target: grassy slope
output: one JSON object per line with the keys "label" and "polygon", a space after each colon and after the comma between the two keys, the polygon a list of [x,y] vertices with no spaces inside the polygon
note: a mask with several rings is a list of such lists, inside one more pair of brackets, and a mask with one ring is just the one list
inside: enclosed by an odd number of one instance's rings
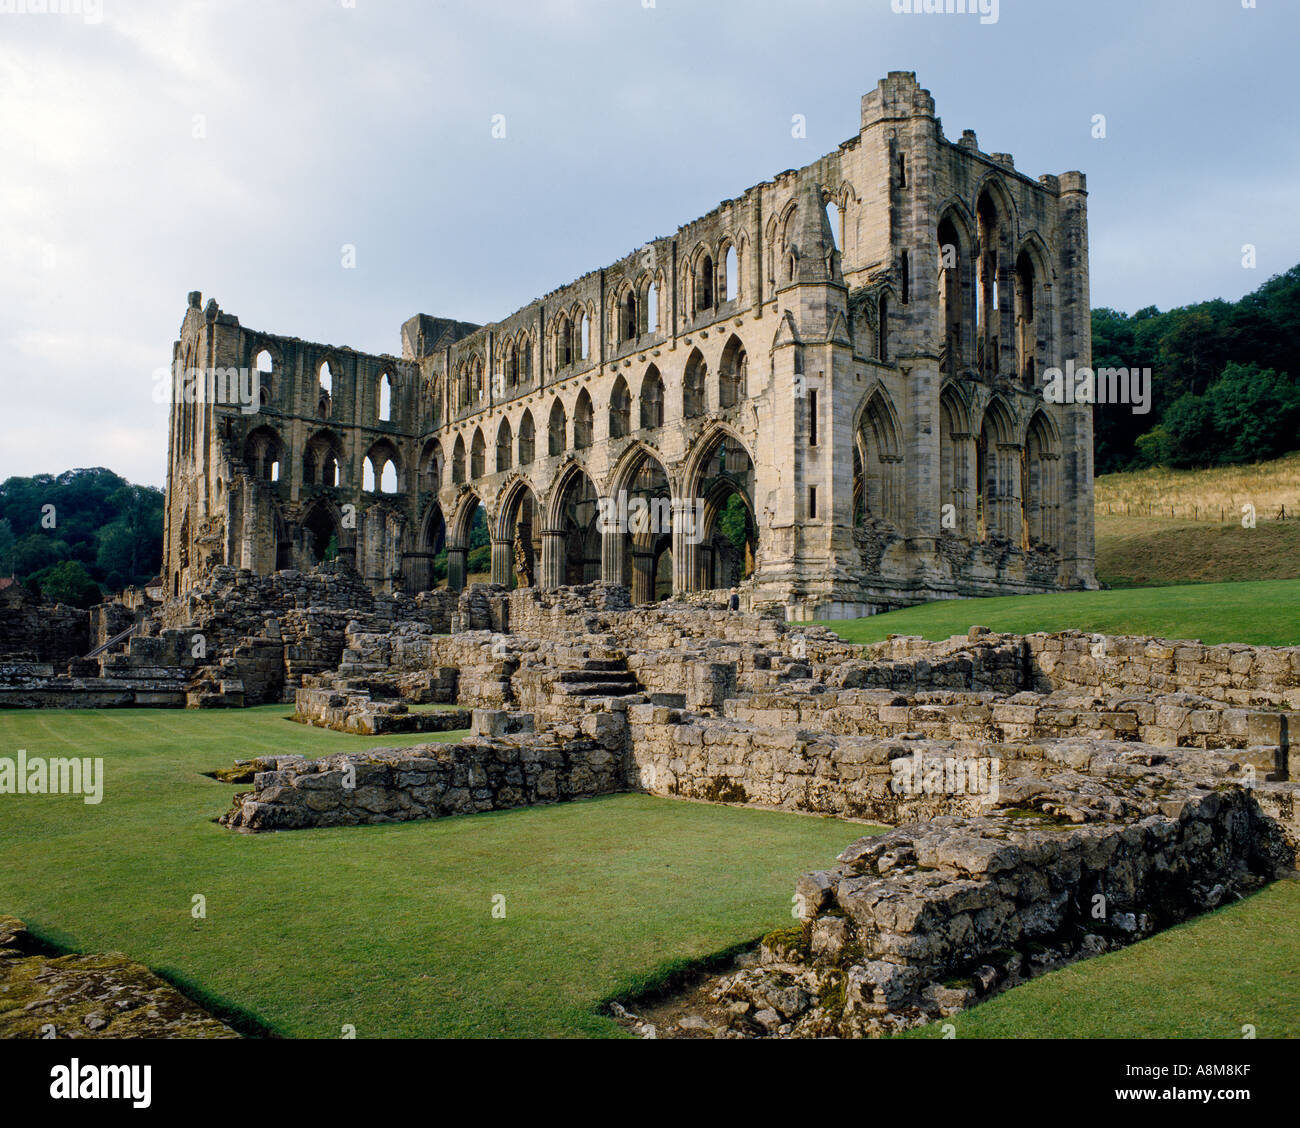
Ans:
{"label": "grassy slope", "polygon": [[[0,755],[95,755],[106,760],[107,782],[103,805],[89,808],[73,797],[7,797],[0,801],[0,910],[24,918],[43,939],[82,951],[120,950],[205,995],[292,1037],[337,1037],[347,1023],[361,1036],[610,1035],[618,1030],[592,1010],[600,999],[627,990],[670,963],[713,953],[788,923],[794,876],[826,865],[866,828],[833,820],[695,804],[634,795],[435,822],[251,836],[233,834],[212,822],[239,789],[200,774],[253,754],[276,751],[316,754],[372,747],[376,738],[351,737],[287,723],[283,706],[237,712],[0,712]],[[189,915],[195,893],[207,898],[206,920]],[[506,920],[492,919],[492,897],[506,896]],[[388,738],[388,745],[419,743],[428,737]]]}
{"label": "grassy slope", "polygon": [[1112,587],[1219,582],[1234,582],[1300,578],[1300,521],[1260,521],[1255,529],[1244,529],[1240,523],[1214,524],[1164,518],[1105,516],[1096,517],[1096,554],[1098,578]]}
{"label": "grassy slope", "polygon": [[[1140,1037],[1145,1038],[1241,1038],[1245,1024],[1254,1026],[1258,1038],[1298,1038],[1300,1029],[1300,882],[1282,881],[1241,902],[1179,926],[1126,949],[1077,964],[1030,982],[952,1019],[958,1038]],[[910,1032],[913,1037],[941,1037],[939,1024]]]}
{"label": "grassy slope", "polygon": [[892,634],[919,635],[935,641],[966,632],[973,625],[982,625],[998,631],[1031,632],[1071,629],[1112,634],[1154,635],[1169,638],[1198,638],[1207,643],[1241,642],[1265,645],[1300,645],[1300,579],[1267,582],[1199,585],[936,602],[857,620],[826,623],[844,638],[854,642],[877,642]]}
{"label": "grassy slope", "polygon": [[[1115,587],[1300,578],[1300,508],[1300,456],[1300,451],[1273,462],[1245,466],[1182,471],[1153,469],[1100,476],[1095,483],[1097,575],[1105,583]],[[1257,526],[1253,529],[1242,528],[1242,506],[1248,502],[1256,506]],[[1291,520],[1274,520],[1283,506]]]}

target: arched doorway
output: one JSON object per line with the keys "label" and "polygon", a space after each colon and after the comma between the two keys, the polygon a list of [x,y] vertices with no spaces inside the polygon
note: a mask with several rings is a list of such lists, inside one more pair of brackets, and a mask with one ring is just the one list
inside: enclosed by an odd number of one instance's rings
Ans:
{"label": "arched doorway", "polygon": [[674,539],[674,550],[680,559],[676,563],[679,586],[688,591],[727,589],[751,577],[758,567],[759,539],[754,504],[756,478],[753,460],[739,437],[724,429],[717,429],[704,439],[692,461],[686,491],[678,506],[681,525]]}
{"label": "arched doorway", "polygon": [[558,480],[547,529],[543,531],[543,587],[586,584],[598,581],[601,576],[601,541],[598,496],[592,480],[580,466],[571,463]]}
{"label": "arched doorway", "polygon": [[500,503],[492,546],[492,581],[512,588],[535,587],[539,581],[539,569],[542,553],[542,532],[539,508],[534,490],[522,479],[507,487]]}
{"label": "arched doorway", "polygon": [[[638,446],[627,451],[615,473],[602,528],[606,580],[628,586],[633,603],[644,604],[661,600],[672,593],[672,539],[673,505],[670,483],[662,463],[646,447]],[[664,579],[665,558],[667,571]]]}

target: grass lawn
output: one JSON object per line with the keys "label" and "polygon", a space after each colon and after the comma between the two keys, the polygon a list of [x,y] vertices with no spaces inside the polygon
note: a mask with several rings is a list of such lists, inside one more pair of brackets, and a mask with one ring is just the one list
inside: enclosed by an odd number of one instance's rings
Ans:
{"label": "grass lawn", "polygon": [[[1242,1038],[1244,1025],[1253,1025],[1259,1038],[1300,1038],[1300,882],[1282,881],[1245,900],[1169,930],[1129,948],[1075,964],[1009,991],[952,1019],[958,1038],[1046,1038],[1067,1036],[1089,1038]],[[907,1037],[941,1037],[939,1023],[908,1032]]]}
{"label": "grass lawn", "polygon": [[874,643],[893,635],[916,635],[936,641],[967,632],[972,625],[983,625],[996,631],[1026,633],[1072,629],[1119,635],[1151,635],[1177,639],[1198,638],[1208,644],[1236,642],[1264,645],[1300,645],[1300,579],[1242,583],[1226,583],[942,601],[860,619],[824,623],[849,642]]}
{"label": "grass lawn", "polygon": [[[0,799],[0,911],[23,918],[41,939],[81,952],[122,951],[176,981],[196,998],[227,1008],[287,1037],[338,1037],[348,1023],[363,1037],[614,1035],[619,1028],[594,1012],[600,1000],[651,982],[671,966],[740,944],[789,923],[794,879],[805,870],[824,867],[868,828],[838,821],[629,795],[433,822],[251,836],[234,834],[213,823],[239,789],[202,774],[251,755],[276,751],[313,755],[374,747],[378,740],[299,726],[285,720],[286,706],[237,711],[0,711],[0,756],[103,756],[107,775],[103,804],[91,808],[72,796]],[[429,742],[430,735],[382,738],[387,747]],[[191,919],[193,896],[206,897],[206,920]],[[506,919],[493,919],[493,897],[505,896]]]}

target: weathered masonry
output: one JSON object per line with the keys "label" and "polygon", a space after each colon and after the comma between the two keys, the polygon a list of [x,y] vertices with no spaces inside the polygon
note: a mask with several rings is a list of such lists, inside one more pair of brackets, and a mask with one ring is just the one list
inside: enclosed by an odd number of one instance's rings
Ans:
{"label": "weathered masonry", "polygon": [[[181,371],[243,369],[260,373],[256,403],[176,402],[171,421],[165,575],[172,597],[194,589],[216,565],[268,572],[307,567],[335,549],[378,591],[416,594],[433,586],[433,559],[446,548],[449,586],[465,585],[470,532],[480,506],[490,535],[492,582],[546,588],[597,581],[627,584],[635,602],[741,586],[746,606],[780,606],[792,617],[848,617],[926,599],[1094,586],[1091,407],[1045,403],[1041,373],[1068,360],[1091,363],[1085,176],[1078,172],[1028,179],[1006,154],[982,154],[973,133],[946,141],[930,95],[910,73],[893,73],[862,100],[861,133],[812,164],[751,188],[708,215],[486,327],[419,314],[402,327],[402,357],[374,356],[251,330],[194,293],[173,356]],[[627,502],[628,521],[602,521],[601,500]]]}

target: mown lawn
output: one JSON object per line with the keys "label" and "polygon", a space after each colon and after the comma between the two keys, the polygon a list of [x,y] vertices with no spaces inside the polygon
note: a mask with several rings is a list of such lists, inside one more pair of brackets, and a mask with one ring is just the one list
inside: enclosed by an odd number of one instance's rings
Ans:
{"label": "mown lawn", "polygon": [[1300,645],[1300,579],[1243,583],[1196,584],[1166,587],[940,601],[862,619],[824,623],[849,642],[874,643],[892,635],[915,635],[936,641],[967,632],[972,625],[982,625],[996,631],[1026,633],[1072,629],[1118,635],[1151,635],[1176,639],[1198,638],[1208,644],[1236,642],[1264,645]]}
{"label": "mown lawn", "polygon": [[[1300,881],[1281,881],[1251,897],[1122,950],[1076,964],[1027,983],[950,1019],[959,1038],[1241,1038],[1249,1025],[1258,1038],[1300,1038]],[[942,1037],[942,1023],[908,1032],[907,1037]]]}
{"label": "mown lawn", "polygon": [[[825,867],[867,827],[830,820],[629,795],[433,822],[252,836],[233,834],[213,822],[239,789],[201,774],[254,754],[276,751],[321,754],[374,747],[376,738],[353,737],[289,723],[281,706],[234,712],[129,711],[0,713],[0,756],[103,756],[108,776],[102,805],[88,807],[75,797],[0,797],[0,911],[21,917],[46,941],[82,952],[119,950],[167,975],[194,995],[288,1037],[337,1037],[351,1024],[359,1037],[518,1036],[609,1036],[620,1031],[595,1010],[602,999],[634,989],[676,963],[721,951],[789,923],[794,880],[805,870]],[[206,898],[206,920],[190,915],[194,896]],[[428,735],[383,740],[389,746],[426,742]],[[505,919],[492,916],[497,896],[504,897]]]}

